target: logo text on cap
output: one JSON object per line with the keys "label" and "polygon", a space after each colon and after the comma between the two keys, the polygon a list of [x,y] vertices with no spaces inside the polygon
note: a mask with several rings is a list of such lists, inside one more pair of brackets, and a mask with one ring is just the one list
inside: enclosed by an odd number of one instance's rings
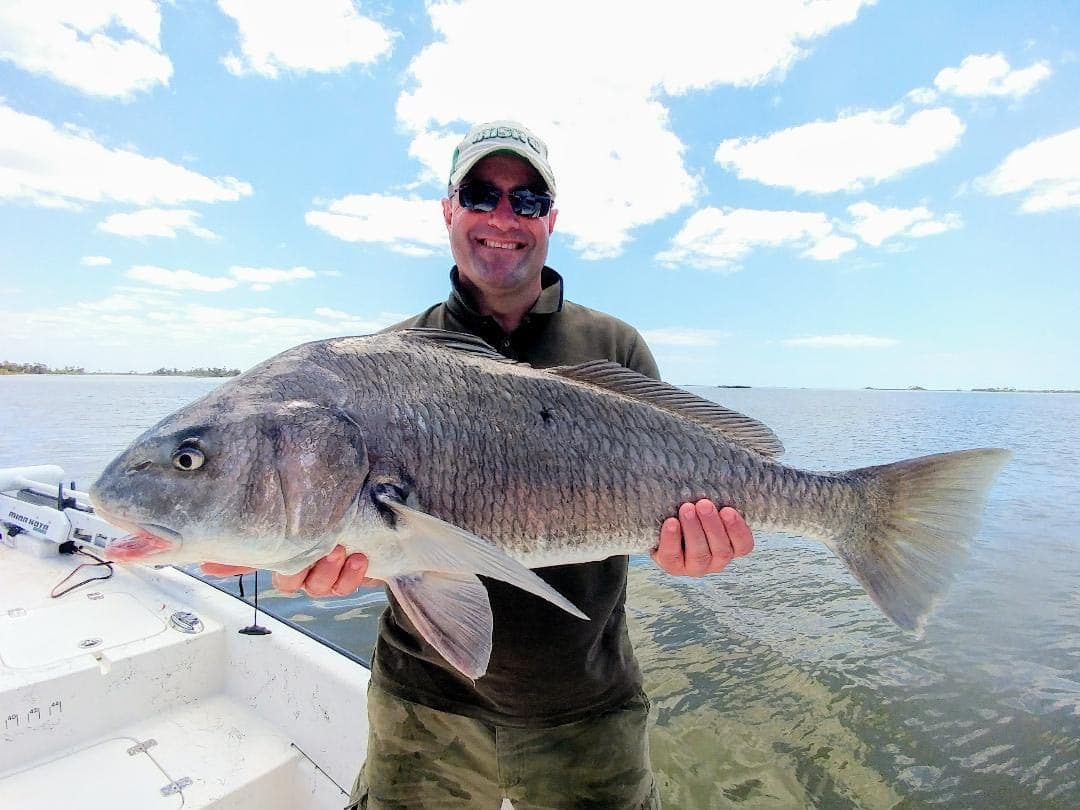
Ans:
{"label": "logo text on cap", "polygon": [[526,133],[515,128],[503,126],[491,127],[478,131],[472,140],[473,144],[479,143],[486,140],[498,138],[516,140],[529,146],[533,151],[542,156],[543,154],[540,144],[537,140]]}

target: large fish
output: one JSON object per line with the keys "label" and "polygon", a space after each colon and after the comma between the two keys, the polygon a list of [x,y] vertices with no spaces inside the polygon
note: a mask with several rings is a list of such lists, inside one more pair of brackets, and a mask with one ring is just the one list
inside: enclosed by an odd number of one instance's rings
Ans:
{"label": "large fish", "polygon": [[485,673],[491,647],[492,615],[479,574],[511,583],[584,619],[584,614],[528,569],[652,551],[662,522],[683,502],[705,498],[737,508],[756,531],[777,530],[818,538],[836,553],[890,620],[918,633],[966,554],[989,486],[1009,454],[999,449],[966,450],[842,472],[807,472],[775,461],[783,447],[769,428],[746,416],[606,361],[542,370],[504,359],[477,338],[434,329],[312,342],[281,353],[160,421],[110,464],[90,492],[102,516],[133,533],[107,549],[112,559],[167,563],[209,560],[294,573],[314,562],[339,544],[369,556],[369,575],[384,580],[415,625],[449,663],[473,679]]}

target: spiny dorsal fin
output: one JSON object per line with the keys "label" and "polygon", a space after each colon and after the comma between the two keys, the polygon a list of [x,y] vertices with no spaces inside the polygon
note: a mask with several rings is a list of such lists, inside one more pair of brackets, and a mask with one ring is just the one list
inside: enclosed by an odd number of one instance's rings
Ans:
{"label": "spiny dorsal fin", "polygon": [[649,403],[715,429],[729,440],[769,458],[775,457],[783,452],[783,444],[769,427],[757,420],[664,382],[652,379],[611,361],[601,360],[572,366],[553,367],[547,370],[563,377],[587,383]]}
{"label": "spiny dorsal fin", "polygon": [[[663,382],[652,379],[611,361],[599,360],[577,365],[553,367],[545,370],[568,379],[587,383],[646,402],[713,428],[729,440],[769,458],[783,453],[783,445],[770,428],[757,420]],[[396,333],[407,337],[427,340],[447,348],[515,365],[525,365],[504,357],[479,338],[473,335],[431,328],[412,328]]]}
{"label": "spiny dorsal fin", "polygon": [[445,348],[485,357],[490,359],[507,363],[517,364],[517,362],[502,355],[480,338],[471,334],[428,327],[415,327],[396,331],[392,333],[409,339],[418,339],[431,342]]}

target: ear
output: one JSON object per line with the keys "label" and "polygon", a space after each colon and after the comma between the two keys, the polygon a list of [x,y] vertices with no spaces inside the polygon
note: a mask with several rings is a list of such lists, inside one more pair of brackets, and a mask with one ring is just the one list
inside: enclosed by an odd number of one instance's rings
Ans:
{"label": "ear", "polygon": [[287,537],[318,535],[339,523],[362,489],[369,467],[365,443],[359,423],[346,412],[338,408],[320,406],[313,403],[292,403],[283,420],[281,413],[266,420],[263,430],[272,443],[275,469],[284,504]]}
{"label": "ear", "polygon": [[558,210],[553,208],[549,211],[547,225],[548,235],[552,234],[554,230],[555,224],[557,218]]}
{"label": "ear", "polygon": [[452,204],[450,198],[448,197],[442,199],[442,205],[445,225],[448,231],[450,231],[452,219]]}

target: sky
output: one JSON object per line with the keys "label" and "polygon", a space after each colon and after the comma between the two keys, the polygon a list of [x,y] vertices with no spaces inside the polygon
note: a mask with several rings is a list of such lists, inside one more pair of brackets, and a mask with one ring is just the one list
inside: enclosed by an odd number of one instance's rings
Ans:
{"label": "sky", "polygon": [[628,321],[644,334],[666,379],[677,384],[844,388],[880,387],[1080,389],[1080,2],[964,2],[869,0],[646,3],[482,0],[398,4],[337,0],[0,0],[0,359],[108,371],[251,365],[303,341],[378,330],[446,298],[451,260],[441,208],[453,148],[473,122],[519,120],[547,142],[558,187],[558,218],[547,262],[565,277],[567,298]]}

